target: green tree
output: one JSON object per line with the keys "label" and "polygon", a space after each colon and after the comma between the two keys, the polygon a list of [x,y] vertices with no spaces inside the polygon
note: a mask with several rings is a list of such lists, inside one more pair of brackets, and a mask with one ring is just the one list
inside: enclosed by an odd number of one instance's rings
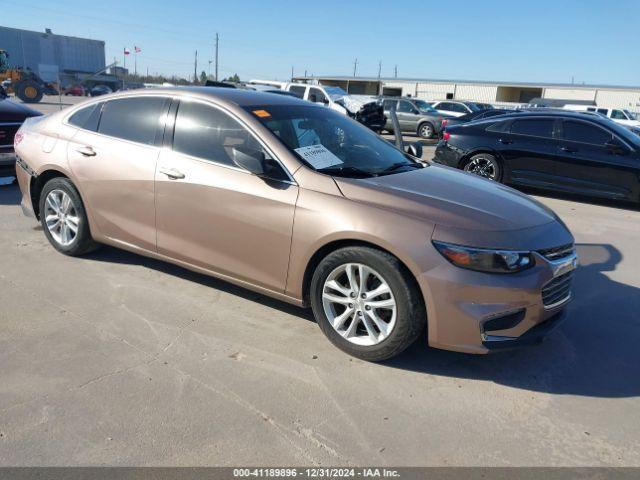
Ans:
{"label": "green tree", "polygon": [[225,81],[237,83],[239,83],[241,82],[240,78],[236,72],[235,74],[227,78]]}
{"label": "green tree", "polygon": [[200,83],[205,84],[208,78],[207,73],[203,70],[200,75]]}

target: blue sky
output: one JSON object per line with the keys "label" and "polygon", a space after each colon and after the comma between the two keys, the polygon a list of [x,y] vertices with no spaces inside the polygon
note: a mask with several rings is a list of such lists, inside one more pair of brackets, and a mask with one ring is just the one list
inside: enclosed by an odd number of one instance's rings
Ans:
{"label": "blue sky", "polygon": [[[295,74],[352,75],[354,58],[358,58],[358,75],[377,76],[378,62],[382,60],[382,76],[393,76],[394,66],[398,64],[398,76],[405,77],[551,82],[578,82],[629,85],[640,85],[640,68],[638,42],[640,35],[640,0],[535,0],[523,1],[491,0],[475,1],[389,0],[385,1],[341,0],[302,1],[216,0],[126,0],[95,1],[79,0],[0,0],[0,25],[42,31],[47,27],[56,33],[105,40],[107,61],[122,60],[122,48],[139,46],[138,72],[192,75],[194,51],[199,51],[199,70],[208,71],[216,32],[220,33],[220,73],[223,77],[237,72],[241,78],[289,78],[293,65]],[[126,62],[133,67],[131,55]]]}

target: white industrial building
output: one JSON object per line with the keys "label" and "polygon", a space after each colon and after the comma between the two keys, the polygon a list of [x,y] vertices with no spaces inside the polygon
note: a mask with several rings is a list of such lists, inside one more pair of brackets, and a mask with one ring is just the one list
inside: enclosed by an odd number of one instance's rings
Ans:
{"label": "white industrial building", "polygon": [[296,77],[293,81],[339,86],[352,94],[410,96],[428,100],[442,100],[447,99],[470,100],[497,105],[514,106],[527,103],[534,99],[563,100],[612,108],[623,108],[640,113],[640,87],[635,87],[604,85],[535,83],[521,82],[492,82],[457,80],[414,79],[402,78],[377,78],[334,76],[314,76],[312,77]]}

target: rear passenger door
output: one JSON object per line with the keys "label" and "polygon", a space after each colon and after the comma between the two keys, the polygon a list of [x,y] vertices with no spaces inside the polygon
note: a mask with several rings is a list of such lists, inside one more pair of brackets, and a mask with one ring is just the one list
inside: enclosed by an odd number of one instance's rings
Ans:
{"label": "rear passenger door", "polygon": [[154,176],[164,130],[164,122],[171,99],[163,96],[137,96],[111,100],[97,104],[90,110],[71,116],[67,122],[78,128],[68,145],[68,158],[71,169],[80,182],[81,192],[92,217],[94,233],[119,243],[152,251],[156,251],[156,232],[155,221]]}
{"label": "rear passenger door", "polygon": [[631,156],[630,149],[626,147],[623,141],[614,136],[612,132],[600,126],[590,122],[574,119],[564,119],[562,123],[561,136],[557,166],[557,179],[560,185],[564,190],[609,198],[632,199],[638,187],[637,168],[637,160]]}
{"label": "rear passenger door", "polygon": [[515,183],[534,186],[545,187],[554,181],[556,156],[558,156],[558,141],[554,138],[555,134],[556,122],[554,118],[525,118],[513,120],[503,133],[497,136],[496,147],[505,163],[506,180]]}

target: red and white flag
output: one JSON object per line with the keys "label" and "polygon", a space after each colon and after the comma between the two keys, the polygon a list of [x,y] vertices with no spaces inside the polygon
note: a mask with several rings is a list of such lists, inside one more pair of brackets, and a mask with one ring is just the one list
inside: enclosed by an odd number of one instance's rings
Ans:
{"label": "red and white flag", "polygon": [[125,47],[124,50],[124,55],[129,55],[131,53],[129,49]]}
{"label": "red and white flag", "polygon": [[136,53],[140,53],[141,51],[141,49],[139,47],[135,46],[134,47],[134,52]]}

